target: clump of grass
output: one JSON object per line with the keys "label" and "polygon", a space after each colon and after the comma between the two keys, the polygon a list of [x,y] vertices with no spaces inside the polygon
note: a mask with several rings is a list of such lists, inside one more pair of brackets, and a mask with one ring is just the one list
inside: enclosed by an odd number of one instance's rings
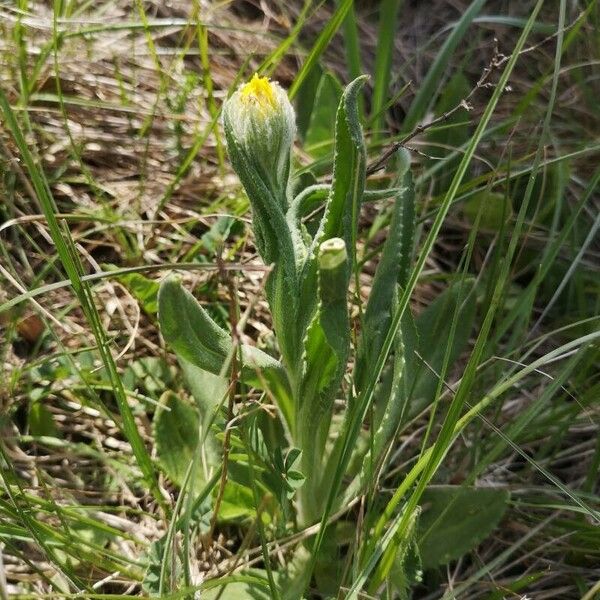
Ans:
{"label": "clump of grass", "polygon": [[[89,6],[73,2],[2,7],[2,30],[0,289],[2,376],[0,394],[0,597],[134,596],[191,597],[199,588],[206,597],[302,597],[290,582],[300,581],[306,597],[592,597],[597,593],[598,527],[598,432],[597,155],[598,3],[520,4],[499,15],[482,2],[464,3],[462,12],[416,4],[384,1],[374,9],[339,1],[334,8],[292,5],[261,15],[217,6],[165,7],[151,4]],[[293,91],[301,141],[293,155],[295,193],[310,185],[317,210],[331,181],[335,115],[344,85],[365,69],[373,78],[356,108],[366,135],[368,204],[355,212],[348,339],[355,349],[370,314],[366,300],[377,288],[386,264],[380,252],[394,236],[398,207],[388,192],[402,168],[395,158],[401,145],[412,163],[416,220],[414,256],[395,300],[381,307],[391,316],[363,388],[350,378],[361,358],[352,359],[332,400],[332,431],[342,431],[327,465],[328,494],[312,492],[315,475],[297,451],[276,450],[285,435],[276,407],[280,391],[266,384],[263,369],[248,381],[236,351],[219,377],[177,364],[158,334],[158,279],[176,269],[214,324],[234,332],[234,347],[258,347],[273,359],[287,352],[270,314],[267,307],[269,271],[255,255],[261,241],[251,233],[247,199],[228,168],[219,131],[219,108],[231,90],[255,71],[274,75]],[[410,398],[377,459],[377,428],[391,390],[399,390],[393,367],[400,357],[411,367]],[[319,507],[307,516],[295,512],[302,495]],[[312,237],[319,209],[301,222]],[[396,330],[413,342],[398,350]]]}

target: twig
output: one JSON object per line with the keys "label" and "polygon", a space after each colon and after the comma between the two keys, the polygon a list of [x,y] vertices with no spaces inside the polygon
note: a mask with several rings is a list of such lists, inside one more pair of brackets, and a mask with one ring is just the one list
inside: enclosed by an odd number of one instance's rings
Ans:
{"label": "twig", "polygon": [[[428,123],[419,125],[400,140],[389,146],[377,160],[367,167],[367,175],[373,174],[381,169],[389,159],[398,149],[403,148],[420,154],[424,154],[412,147],[407,147],[406,143],[430,128],[440,123],[445,121],[460,109],[464,109],[468,111],[474,109],[467,101],[467,99],[463,99],[454,107]],[[473,89],[467,98],[470,98],[474,92]]]}
{"label": "twig", "polygon": [[228,460],[230,451],[231,439],[231,428],[229,424],[234,418],[235,395],[239,376],[239,366],[237,350],[240,346],[238,323],[237,291],[235,287],[235,280],[231,277],[230,272],[223,268],[225,266],[220,252],[217,256],[217,264],[223,280],[228,290],[230,298],[229,309],[229,318],[232,328],[232,333],[233,351],[231,361],[231,371],[229,388],[228,403],[224,441],[223,444],[223,463],[218,493],[216,499],[209,530],[208,539],[211,540],[215,529],[221,504],[223,499],[228,473]]}

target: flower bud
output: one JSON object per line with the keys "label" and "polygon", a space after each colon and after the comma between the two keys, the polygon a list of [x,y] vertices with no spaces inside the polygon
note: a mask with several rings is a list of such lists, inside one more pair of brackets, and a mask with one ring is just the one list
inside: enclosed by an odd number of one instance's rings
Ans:
{"label": "flower bud", "polygon": [[348,255],[346,245],[343,239],[339,238],[331,238],[321,243],[318,252],[319,284],[320,299],[324,306],[340,303],[345,304],[348,285]]}
{"label": "flower bud", "polygon": [[286,93],[279,84],[255,74],[249,82],[241,86],[225,103],[223,109],[223,119],[229,150],[233,165],[243,182],[249,168],[255,172],[252,176],[257,175],[277,200],[285,205],[287,201],[285,195],[289,178],[291,150],[295,133],[295,116],[293,108]]}
{"label": "flower bud", "polygon": [[319,268],[322,270],[329,270],[336,269],[347,261],[347,252],[344,240],[340,238],[332,238],[321,243],[319,250],[318,258]]}

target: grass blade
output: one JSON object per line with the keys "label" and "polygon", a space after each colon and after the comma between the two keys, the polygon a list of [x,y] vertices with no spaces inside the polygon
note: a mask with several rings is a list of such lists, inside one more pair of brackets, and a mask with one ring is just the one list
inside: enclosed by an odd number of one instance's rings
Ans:
{"label": "grass blade", "polygon": [[407,132],[413,130],[425,115],[428,109],[437,97],[436,91],[444,71],[458,45],[464,37],[470,25],[484,5],[485,0],[474,0],[465,12],[441,48],[434,62],[429,69],[412,102],[403,124],[403,131]]}
{"label": "grass blade", "polygon": [[394,47],[395,36],[398,20],[398,14],[402,4],[402,0],[383,0],[380,5],[380,11],[378,39],[375,62],[374,85],[371,112],[375,117],[373,121],[374,135],[376,140],[384,126],[385,113],[383,109],[387,100],[392,71],[391,71]]}
{"label": "grass blade", "polygon": [[130,444],[145,481],[156,500],[164,507],[166,506],[157,482],[152,462],[137,427],[122,383],[109,347],[109,343],[105,333],[89,287],[82,277],[82,273],[69,231],[65,226],[61,228],[55,214],[57,209],[48,182],[42,169],[37,163],[30,151],[11,107],[3,91],[0,89],[0,109],[22,157],[48,224],[51,236],[62,264],[70,280],[75,293],[79,300],[94,334],[102,360],[109,376],[123,422],[123,432]]}
{"label": "grass blade", "polygon": [[340,4],[319,36],[305,60],[293,83],[288,92],[290,99],[293,99],[306,77],[328,45],[335,34],[341,26],[353,4],[353,0],[343,0]]}

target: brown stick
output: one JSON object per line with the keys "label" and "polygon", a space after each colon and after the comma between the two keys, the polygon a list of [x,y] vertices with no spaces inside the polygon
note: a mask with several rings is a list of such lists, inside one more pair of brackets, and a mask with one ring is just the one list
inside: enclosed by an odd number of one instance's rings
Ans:
{"label": "brown stick", "polygon": [[212,540],[213,535],[224,494],[228,473],[228,460],[230,451],[231,431],[230,424],[234,417],[235,396],[239,377],[239,364],[237,352],[240,345],[238,326],[238,317],[237,292],[234,279],[229,271],[224,268],[225,266],[221,255],[217,255],[217,264],[223,280],[228,290],[230,298],[229,309],[229,317],[232,328],[232,332],[233,352],[231,360],[231,366],[225,434],[223,445],[223,463],[218,492],[211,520],[210,528],[208,536],[208,541]]}

